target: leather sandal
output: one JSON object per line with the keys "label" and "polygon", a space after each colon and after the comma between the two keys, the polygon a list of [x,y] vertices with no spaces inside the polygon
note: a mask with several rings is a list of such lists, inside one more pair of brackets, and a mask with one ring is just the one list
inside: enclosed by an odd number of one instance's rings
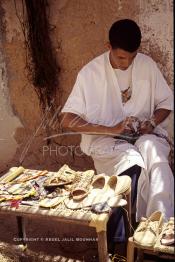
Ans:
{"label": "leather sandal", "polygon": [[45,187],[50,187],[61,186],[72,183],[75,177],[76,173],[77,172],[69,168],[69,166],[65,164],[60,168],[58,172],[54,173],[54,172],[52,173],[53,175],[47,179],[45,181],[43,185]]}
{"label": "leather sandal", "polygon": [[77,172],[74,180],[73,183],[71,190],[71,195],[73,199],[79,201],[86,197],[88,195],[92,181],[93,178],[95,173],[94,170],[88,170],[84,172]]}

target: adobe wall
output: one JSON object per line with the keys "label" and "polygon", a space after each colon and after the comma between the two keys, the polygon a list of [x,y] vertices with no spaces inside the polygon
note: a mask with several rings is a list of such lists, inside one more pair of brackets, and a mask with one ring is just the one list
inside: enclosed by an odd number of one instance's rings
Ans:
{"label": "adobe wall", "polygon": [[[26,71],[24,39],[19,21],[17,15],[22,19],[22,8],[20,0],[16,1],[17,5],[17,13],[15,12],[14,0],[4,0],[0,2],[1,29],[0,34],[0,126],[0,172],[12,166],[21,165],[30,168],[56,170],[63,164],[66,163],[77,169],[86,169],[94,167],[91,159],[82,154],[79,150],[79,145],[80,137],[76,135],[71,137],[66,136],[62,137],[54,136],[49,145],[45,139],[48,135],[45,128],[41,124],[42,112],[39,106],[39,101],[33,86],[28,80]],[[122,1],[116,0],[75,0],[67,1],[49,0],[50,10],[50,23],[53,29],[51,35],[58,62],[61,68],[60,79],[59,77],[60,85],[57,93],[57,101],[58,105],[63,106],[73,86],[77,73],[81,67],[93,58],[106,50],[105,44],[107,40],[108,30],[112,23],[116,20],[123,18],[129,18],[134,19],[141,26],[143,38],[141,50],[144,52],[151,55],[156,61],[160,67],[171,88],[173,83],[173,65],[172,61],[173,51],[173,3],[171,0],[163,1],[126,0]],[[57,123],[52,123],[52,129],[49,135],[57,135]],[[169,123],[169,130],[171,137],[173,134],[173,122],[171,117]]]}

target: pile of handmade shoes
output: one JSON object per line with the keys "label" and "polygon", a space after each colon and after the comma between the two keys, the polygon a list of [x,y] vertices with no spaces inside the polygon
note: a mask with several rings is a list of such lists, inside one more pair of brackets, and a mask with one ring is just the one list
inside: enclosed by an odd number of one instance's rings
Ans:
{"label": "pile of handmade shoes", "polygon": [[89,209],[96,213],[110,212],[110,208],[127,204],[126,200],[122,199],[131,191],[131,178],[127,176],[121,176],[114,175],[110,177],[104,174],[96,175],[95,174],[94,170],[80,171],[74,171],[65,164],[56,172],[50,172],[46,170],[43,171],[26,169],[22,167],[15,168],[11,168],[8,173],[0,178],[0,206],[11,205],[11,201],[16,201],[20,205],[28,205],[30,206],[37,205],[43,208],[54,208],[63,203],[68,208],[73,210],[82,209]]}
{"label": "pile of handmade shoes", "polygon": [[174,238],[174,217],[170,217],[168,222],[164,223],[163,222],[163,215],[160,211],[156,211],[152,213],[150,217],[146,218],[142,218],[137,228],[134,233],[133,238],[134,242],[138,245],[142,247],[149,248],[153,248],[155,251],[159,251],[167,253],[174,254],[175,248],[174,250],[175,245]]}
{"label": "pile of handmade shoes", "polygon": [[71,169],[68,165],[65,165],[60,168],[58,172],[56,172],[51,176],[46,179],[43,185],[45,189],[49,190],[51,193],[47,195],[47,197],[40,201],[39,205],[41,206],[39,207],[50,207],[48,208],[54,207],[60,204],[61,203],[71,195],[74,194],[78,199],[84,197],[88,194],[88,190],[92,181],[94,175],[94,171],[92,170],[82,171],[75,171]]}
{"label": "pile of handmade shoes", "polygon": [[66,208],[73,210],[84,209],[88,209],[96,213],[100,213],[109,212],[113,206],[114,207],[121,205],[126,205],[126,200],[122,200],[123,194],[127,195],[131,189],[131,178],[127,176],[118,177],[114,175],[110,177],[104,174],[96,175],[95,174],[94,170],[79,171],[75,171],[71,169],[65,164],[60,170],[51,177],[45,180],[44,185],[46,189],[55,187],[58,191],[58,187],[63,186],[61,194],[56,194],[56,191],[52,192],[53,193],[47,195],[47,197],[40,201],[39,205],[42,207],[53,207],[58,205],[64,202]]}
{"label": "pile of handmade shoes", "polygon": [[[72,186],[71,191],[70,197],[64,200],[64,202],[67,208],[75,210],[78,209],[90,208],[94,213],[100,213],[109,212],[112,207],[118,207],[116,206],[126,205],[126,200],[123,199],[123,196],[128,194],[131,189],[131,178],[128,176],[121,176],[113,175],[110,177],[104,174],[94,175],[92,170],[86,171],[87,173],[83,174],[83,179],[82,174],[78,174],[76,183]],[[91,183],[88,183],[88,188],[86,185],[87,180],[85,176],[88,174],[91,181]]]}

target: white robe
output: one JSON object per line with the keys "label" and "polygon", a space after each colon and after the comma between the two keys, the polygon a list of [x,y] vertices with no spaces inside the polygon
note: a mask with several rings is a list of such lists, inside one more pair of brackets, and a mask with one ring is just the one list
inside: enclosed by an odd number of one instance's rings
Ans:
{"label": "white robe", "polygon": [[[109,51],[94,59],[81,69],[77,77],[77,79],[72,91],[62,111],[63,112],[69,112],[77,114],[89,123],[109,126],[113,126],[125,119],[128,116],[135,116],[142,120],[149,119],[153,114],[156,109],[162,108],[172,110],[173,108],[173,97],[172,92],[154,61],[149,57],[140,53],[137,54],[133,62],[132,77],[132,94],[130,99],[123,106],[119,85],[118,87],[117,77],[109,61]],[[142,167],[142,171],[139,179],[138,192],[138,197],[139,201],[137,212],[138,219],[148,214],[146,208],[149,192],[149,176],[150,172],[147,172],[147,162],[143,157],[138,147],[132,145],[109,136],[105,135],[88,135],[82,134],[82,138],[80,146],[83,152],[92,156],[98,173],[105,170],[108,175],[115,173],[118,175],[130,167],[136,164]],[[167,136],[167,119],[155,128],[154,132]],[[160,162],[167,162],[167,154],[165,151],[161,156]],[[171,188],[166,188],[166,190],[171,190]],[[169,147],[167,143],[167,152]]]}

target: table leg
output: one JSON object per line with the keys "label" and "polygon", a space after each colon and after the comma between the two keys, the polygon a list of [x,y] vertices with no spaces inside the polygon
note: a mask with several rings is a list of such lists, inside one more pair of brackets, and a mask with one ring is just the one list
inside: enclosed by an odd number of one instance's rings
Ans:
{"label": "table leg", "polygon": [[132,238],[130,238],[128,239],[127,252],[127,262],[134,262],[134,241],[133,243]]}
{"label": "table leg", "polygon": [[22,238],[21,243],[26,249],[27,245],[25,240],[26,236],[25,225],[24,218],[20,216],[15,217],[17,218],[18,233],[18,236],[21,240]]}
{"label": "table leg", "polygon": [[136,261],[138,262],[142,262],[144,258],[144,253],[142,249],[138,248],[137,249],[137,257]]}
{"label": "table leg", "polygon": [[97,233],[98,239],[98,248],[99,262],[106,262],[110,261],[109,258],[107,248],[107,242],[106,235],[106,231],[102,231]]}

